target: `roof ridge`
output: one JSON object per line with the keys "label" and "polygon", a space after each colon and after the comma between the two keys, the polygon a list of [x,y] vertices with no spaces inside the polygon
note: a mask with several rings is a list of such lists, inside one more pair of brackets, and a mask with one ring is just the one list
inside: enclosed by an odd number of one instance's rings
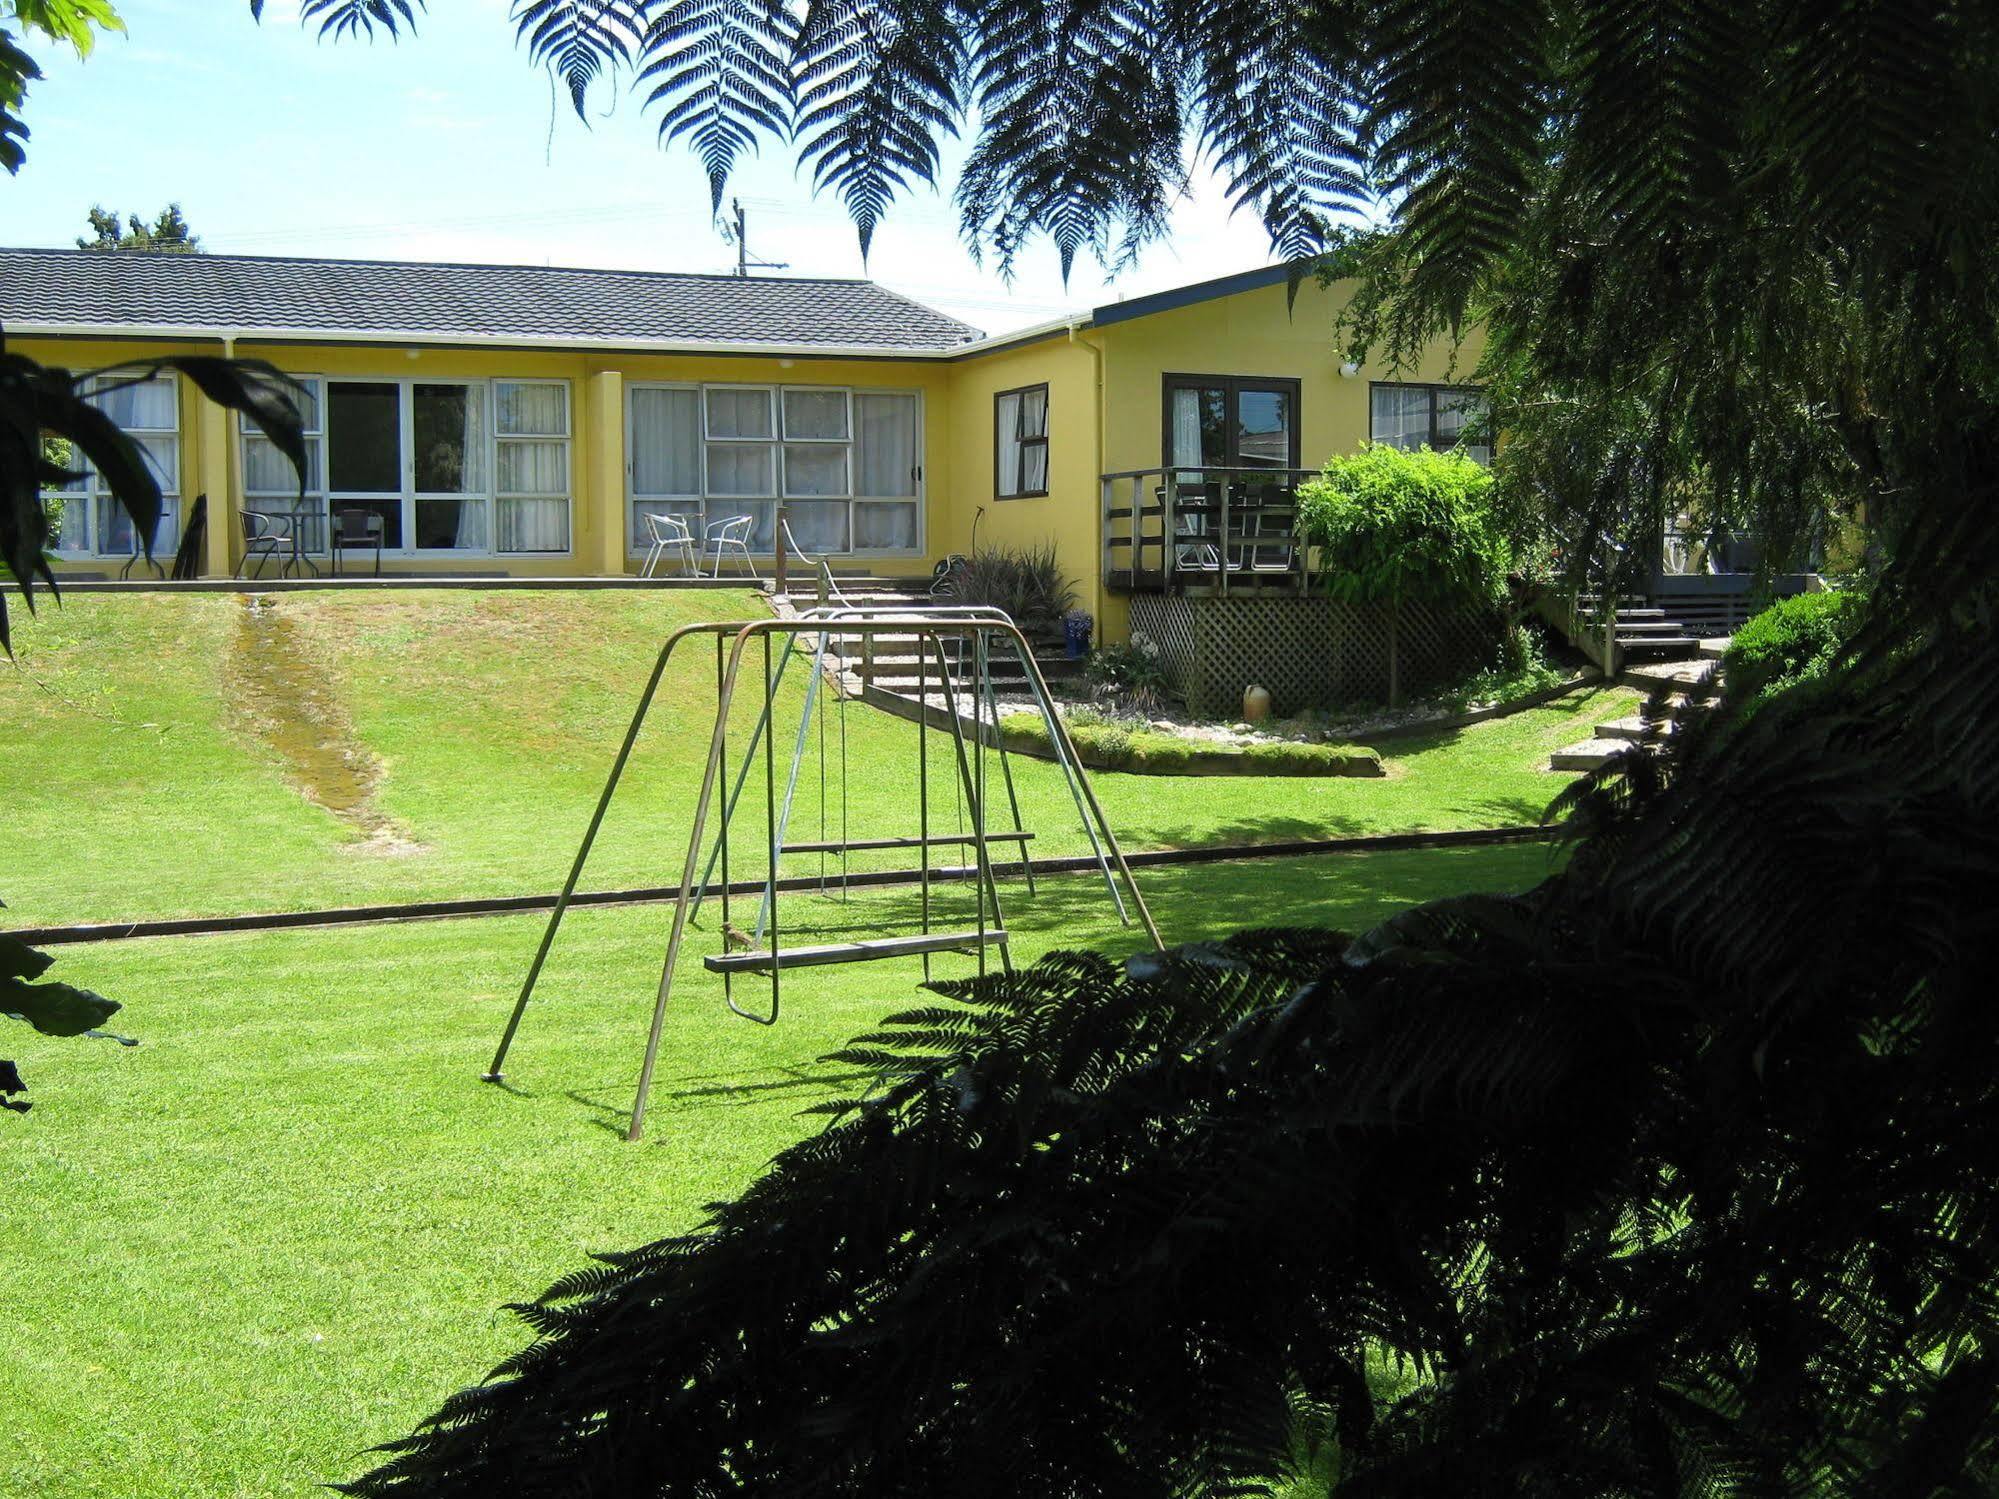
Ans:
{"label": "roof ridge", "polygon": [[935,314],[936,310],[893,291],[867,277],[799,276],[738,276],[731,272],[657,271],[626,267],[598,267],[493,261],[421,260],[384,258],[276,255],[204,250],[197,252],[130,249],[113,252],[73,246],[26,246],[0,245],[0,254],[92,259],[114,253],[127,262],[140,259],[173,263],[237,261],[265,264],[348,266],[365,268],[438,269],[550,272],[669,280],[744,281],[790,284],[871,286]]}

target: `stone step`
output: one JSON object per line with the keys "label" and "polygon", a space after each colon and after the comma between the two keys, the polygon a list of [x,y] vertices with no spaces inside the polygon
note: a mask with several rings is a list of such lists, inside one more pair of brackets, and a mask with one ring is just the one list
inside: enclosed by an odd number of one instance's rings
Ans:
{"label": "stone step", "polygon": [[1595,731],[1597,740],[1613,740],[1655,742],[1670,737],[1675,731],[1671,720],[1665,719],[1648,721],[1641,714],[1597,724]]}
{"label": "stone step", "polygon": [[1700,637],[1685,634],[1667,635],[1627,635],[1621,632],[1616,637],[1616,644],[1624,650],[1671,651],[1684,655],[1694,655],[1700,642]]}
{"label": "stone step", "polygon": [[1703,660],[1716,660],[1724,656],[1732,641],[1732,636],[1705,637],[1700,644],[1698,654]]}
{"label": "stone step", "polygon": [[1630,748],[1632,742],[1622,739],[1608,738],[1591,738],[1566,747],[1553,753],[1549,763],[1549,770],[1574,772],[1593,770],[1608,762],[1612,757]]}

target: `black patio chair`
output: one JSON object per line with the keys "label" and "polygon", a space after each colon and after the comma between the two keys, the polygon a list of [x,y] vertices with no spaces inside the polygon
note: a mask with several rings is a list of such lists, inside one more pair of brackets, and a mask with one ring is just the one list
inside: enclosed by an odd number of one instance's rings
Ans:
{"label": "black patio chair", "polygon": [[374,575],[380,577],[382,551],[385,533],[384,519],[378,512],[357,508],[347,508],[336,511],[334,529],[330,545],[333,573],[340,574],[343,549],[351,548],[364,549],[372,545],[374,551]]}

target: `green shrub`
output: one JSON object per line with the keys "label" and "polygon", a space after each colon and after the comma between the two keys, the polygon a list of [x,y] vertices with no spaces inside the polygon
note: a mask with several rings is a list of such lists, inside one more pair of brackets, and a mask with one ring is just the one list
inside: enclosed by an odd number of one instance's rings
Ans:
{"label": "green shrub", "polygon": [[958,596],[962,602],[1001,609],[1018,623],[1056,621],[1077,603],[1077,591],[1059,566],[1055,542],[1051,541],[1019,547],[1002,545],[977,547],[969,558]]}
{"label": "green shrub", "polygon": [[1405,601],[1444,606],[1498,606],[1503,599],[1513,550],[1496,506],[1492,474],[1461,452],[1409,451],[1371,443],[1354,455],[1330,459],[1321,476],[1298,487],[1298,528],[1302,541],[1319,549],[1318,570],[1324,587],[1338,600],[1387,606],[1389,627],[1388,669],[1390,706],[1400,706],[1399,612]]}
{"label": "green shrub", "polygon": [[1370,444],[1354,455],[1329,460],[1321,476],[1299,487],[1299,535],[1320,550],[1320,573],[1328,592],[1350,602],[1495,603],[1501,598],[1513,551],[1495,507],[1491,472],[1458,452],[1408,451]]}
{"label": "green shrub", "polygon": [[1723,660],[1728,689],[1747,696],[1766,693],[1823,675],[1836,653],[1856,628],[1865,608],[1865,595],[1849,590],[1794,595],[1757,615],[1736,632]]}

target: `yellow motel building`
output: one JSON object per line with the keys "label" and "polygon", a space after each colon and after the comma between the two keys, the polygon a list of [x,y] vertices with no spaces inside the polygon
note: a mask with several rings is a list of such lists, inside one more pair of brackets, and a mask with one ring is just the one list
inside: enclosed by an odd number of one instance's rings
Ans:
{"label": "yellow motel building", "polygon": [[[173,376],[104,393],[105,409],[148,450],[170,503],[154,549],[170,559],[196,496],[207,497],[199,572],[215,578],[289,559],[246,556],[246,539],[264,529],[296,534],[302,562],[326,570],[342,514],[376,517],[383,574],[571,578],[635,576],[646,564],[657,515],[683,521],[712,571],[708,534],[734,520],[747,548],[722,556],[723,572],[768,571],[779,540],[844,572],[915,577],[974,545],[1052,543],[1104,639],[1123,635],[1134,595],[1282,592],[1302,582],[1285,523],[1258,528],[1296,477],[1367,440],[1451,447],[1476,394],[1455,381],[1475,351],[1446,352],[1396,373],[1344,364],[1333,331],[1345,287],[1291,286],[1278,266],[1101,306],[1090,313],[992,336],[864,280],[679,275],[561,268],[0,249],[0,318],[10,350],[81,371],[174,352],[262,358],[297,378],[308,392],[310,467],[302,510],[291,467],[256,433]],[[129,524],[88,473],[65,494],[55,556],[58,574],[117,578],[136,550]],[[348,572],[376,568],[372,544],[339,557]]]}

